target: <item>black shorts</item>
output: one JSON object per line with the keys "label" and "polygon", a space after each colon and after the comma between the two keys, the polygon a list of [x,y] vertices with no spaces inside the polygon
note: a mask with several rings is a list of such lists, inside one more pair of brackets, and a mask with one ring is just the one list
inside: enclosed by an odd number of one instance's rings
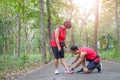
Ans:
{"label": "black shorts", "polygon": [[99,62],[89,61],[88,65],[87,66],[88,71],[89,70],[93,70],[98,66]]}
{"label": "black shorts", "polygon": [[58,47],[52,47],[52,49],[54,56],[56,59],[63,58],[64,58],[64,47],[63,49],[62,47],[60,52],[58,52]]}

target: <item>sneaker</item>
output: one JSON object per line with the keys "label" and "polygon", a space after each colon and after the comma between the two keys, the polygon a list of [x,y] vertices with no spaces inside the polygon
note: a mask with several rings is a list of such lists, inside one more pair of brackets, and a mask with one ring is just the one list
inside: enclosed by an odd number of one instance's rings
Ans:
{"label": "sneaker", "polygon": [[57,70],[55,70],[55,74],[58,75],[59,73],[59,71]]}
{"label": "sneaker", "polygon": [[98,73],[102,72],[102,63],[99,63],[98,68],[97,66]]}
{"label": "sneaker", "polygon": [[83,72],[83,68],[82,68],[78,71],[76,72],[78,73]]}
{"label": "sneaker", "polygon": [[68,74],[72,74],[74,72],[67,70],[63,73]]}

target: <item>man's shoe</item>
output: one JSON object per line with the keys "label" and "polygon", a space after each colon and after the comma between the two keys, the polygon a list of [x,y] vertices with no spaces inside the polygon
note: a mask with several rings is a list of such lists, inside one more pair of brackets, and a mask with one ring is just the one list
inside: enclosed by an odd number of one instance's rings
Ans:
{"label": "man's shoe", "polygon": [[59,71],[57,70],[55,70],[55,74],[58,75],[59,73]]}
{"label": "man's shoe", "polygon": [[98,68],[97,66],[98,73],[102,72],[102,63],[99,63]]}
{"label": "man's shoe", "polygon": [[83,72],[83,68],[82,68],[78,71],[76,72],[78,73]]}

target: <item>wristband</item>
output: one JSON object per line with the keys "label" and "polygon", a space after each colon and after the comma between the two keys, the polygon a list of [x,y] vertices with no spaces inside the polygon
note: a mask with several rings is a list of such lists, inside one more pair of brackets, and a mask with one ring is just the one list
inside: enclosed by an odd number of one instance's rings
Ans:
{"label": "wristband", "polygon": [[74,68],[70,69],[74,71]]}

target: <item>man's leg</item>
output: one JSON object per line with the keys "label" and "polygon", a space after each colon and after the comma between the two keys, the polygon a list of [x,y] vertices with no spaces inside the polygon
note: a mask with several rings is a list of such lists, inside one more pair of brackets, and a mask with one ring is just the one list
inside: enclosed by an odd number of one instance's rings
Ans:
{"label": "man's leg", "polygon": [[94,70],[90,70],[86,67],[84,67],[83,70],[84,73],[90,73]]}
{"label": "man's leg", "polygon": [[98,73],[101,72],[102,72],[102,63],[99,63],[97,66]]}
{"label": "man's leg", "polygon": [[85,59],[84,59],[81,64],[82,64],[82,68],[78,71],[76,72],[78,73],[82,72],[86,73],[90,73],[94,70],[89,70],[85,65]]}
{"label": "man's leg", "polygon": [[83,68],[84,73],[90,73],[95,69],[98,64],[99,63],[95,63],[94,61],[89,61],[88,65],[86,65],[88,66]]}

